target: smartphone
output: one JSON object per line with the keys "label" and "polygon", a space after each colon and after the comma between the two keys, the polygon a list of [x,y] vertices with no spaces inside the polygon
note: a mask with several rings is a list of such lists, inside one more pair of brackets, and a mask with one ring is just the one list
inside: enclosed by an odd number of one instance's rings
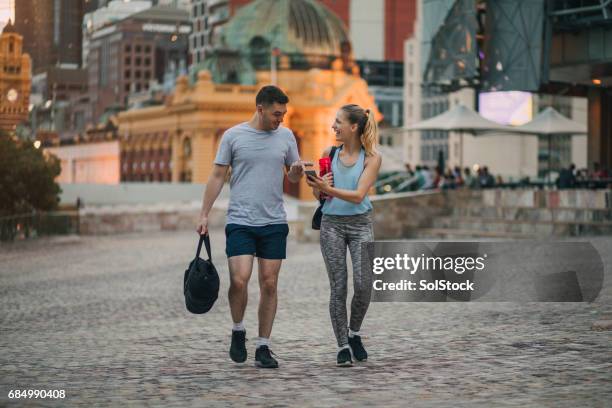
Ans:
{"label": "smartphone", "polygon": [[306,173],[307,177],[311,177],[316,179],[317,175],[316,171],[314,170],[305,170],[305,175]]}

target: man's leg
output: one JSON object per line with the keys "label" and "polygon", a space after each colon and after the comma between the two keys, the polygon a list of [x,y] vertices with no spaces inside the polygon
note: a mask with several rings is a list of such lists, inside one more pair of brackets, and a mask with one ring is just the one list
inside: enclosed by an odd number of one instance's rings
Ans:
{"label": "man's leg", "polygon": [[248,300],[248,284],[251,276],[253,263],[253,255],[239,255],[228,258],[229,269],[230,273],[230,287],[228,293],[230,307],[233,323],[242,323]]}
{"label": "man's leg", "polygon": [[260,301],[258,310],[259,330],[259,336],[256,342],[255,365],[264,368],[278,368],[278,363],[271,354],[269,341],[277,306],[277,289],[278,277],[282,261],[286,256],[286,240],[289,230],[287,224],[277,224],[259,228],[256,252],[258,259],[258,271],[260,290]]}
{"label": "man's leg", "polygon": [[246,339],[246,331],[243,323],[243,319],[248,299],[248,284],[252,271],[253,259],[253,255],[237,255],[228,258],[230,274],[230,287],[228,295],[229,299],[231,313],[234,324],[232,331],[232,338],[229,355],[234,362],[241,363],[247,360]]}
{"label": "man's leg", "polygon": [[268,259],[258,258],[260,295],[260,300],[258,312],[259,326],[259,338],[269,338],[272,330],[273,322],[275,317],[277,305],[277,289],[278,277],[282,261],[281,259]]}

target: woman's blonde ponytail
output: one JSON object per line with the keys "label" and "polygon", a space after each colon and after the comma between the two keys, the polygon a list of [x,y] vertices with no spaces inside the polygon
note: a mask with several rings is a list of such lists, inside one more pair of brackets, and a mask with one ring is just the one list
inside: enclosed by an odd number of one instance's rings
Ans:
{"label": "woman's blonde ponytail", "polygon": [[364,109],[357,105],[353,104],[345,105],[340,109],[345,112],[350,123],[358,125],[358,132],[360,139],[360,141],[365,151],[366,155],[371,156],[378,152],[377,148],[378,140],[378,128],[377,123],[374,117],[374,113],[369,110],[371,109]]}

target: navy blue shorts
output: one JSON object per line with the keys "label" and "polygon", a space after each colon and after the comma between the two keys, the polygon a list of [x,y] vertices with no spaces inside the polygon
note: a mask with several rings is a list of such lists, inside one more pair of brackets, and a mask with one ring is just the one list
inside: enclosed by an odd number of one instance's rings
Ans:
{"label": "navy blue shorts", "polygon": [[244,255],[253,255],[259,258],[270,259],[286,259],[286,245],[289,229],[287,224],[276,224],[256,227],[236,224],[227,224],[225,228],[226,240],[226,254],[228,258],[233,256]]}

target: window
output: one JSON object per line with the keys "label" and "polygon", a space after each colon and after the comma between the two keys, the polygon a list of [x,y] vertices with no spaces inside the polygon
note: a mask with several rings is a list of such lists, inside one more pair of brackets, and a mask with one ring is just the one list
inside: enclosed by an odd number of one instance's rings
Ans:
{"label": "window", "polygon": [[124,75],[125,78],[129,79],[131,75],[131,71],[128,69],[129,70],[125,70]]}
{"label": "window", "polygon": [[146,66],[150,66],[151,62],[150,58],[145,58],[144,61],[144,65]]}
{"label": "window", "polygon": [[144,74],[144,78],[147,80],[149,80],[151,75],[151,72],[149,71],[145,71]]}
{"label": "window", "polygon": [[130,44],[126,44],[124,48],[125,52],[131,52],[131,46]]}
{"label": "window", "polygon": [[140,66],[142,61],[140,57],[136,57],[135,60],[135,64],[136,66]]}
{"label": "window", "polygon": [[135,47],[135,51],[138,53],[140,53],[142,49],[140,45],[136,45]]}
{"label": "window", "polygon": [[145,50],[145,53],[150,53],[151,51],[151,47],[147,45],[144,50]]}
{"label": "window", "polygon": [[135,70],[135,78],[140,79],[141,77],[141,71],[137,70],[136,72]]}
{"label": "window", "polygon": [[130,57],[126,57],[124,61],[125,66],[126,65],[130,65],[131,63],[131,59]]}

